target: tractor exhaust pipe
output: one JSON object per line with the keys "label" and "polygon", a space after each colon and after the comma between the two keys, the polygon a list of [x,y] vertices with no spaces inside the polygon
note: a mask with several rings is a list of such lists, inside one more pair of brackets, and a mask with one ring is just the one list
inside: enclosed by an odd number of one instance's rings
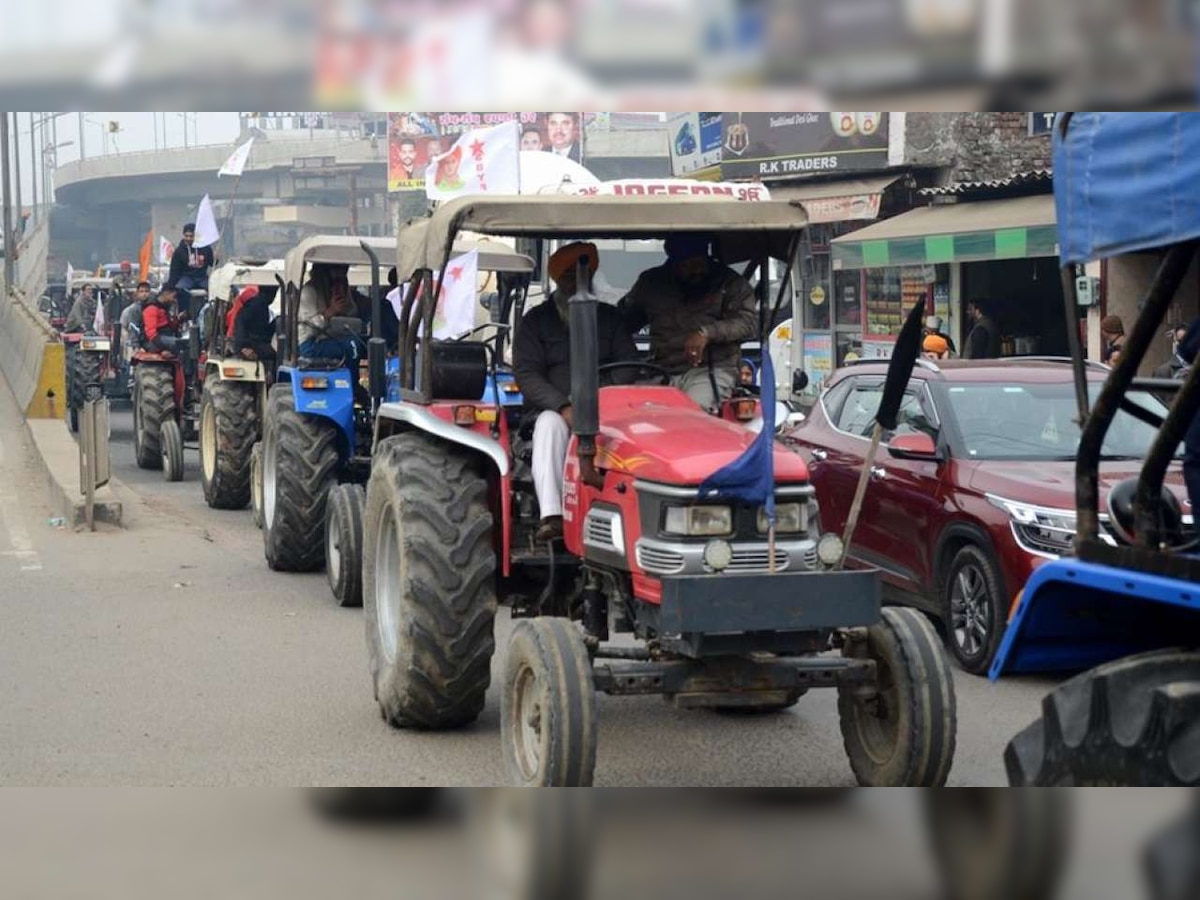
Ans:
{"label": "tractor exhaust pipe", "polygon": [[381,337],[382,317],[382,299],[380,283],[380,263],[376,252],[365,241],[361,241],[360,246],[371,261],[371,335],[368,341],[368,387],[372,403],[372,412],[376,411],[386,396],[386,341]]}
{"label": "tractor exhaust pipe", "polygon": [[584,483],[599,489],[603,487],[603,478],[595,467],[596,447],[595,438],[599,430],[599,410],[598,406],[599,374],[597,299],[590,289],[590,273],[589,260],[586,255],[578,260],[576,268],[576,292],[569,301],[570,346],[571,358],[571,397],[573,430],[578,439],[577,451]]}

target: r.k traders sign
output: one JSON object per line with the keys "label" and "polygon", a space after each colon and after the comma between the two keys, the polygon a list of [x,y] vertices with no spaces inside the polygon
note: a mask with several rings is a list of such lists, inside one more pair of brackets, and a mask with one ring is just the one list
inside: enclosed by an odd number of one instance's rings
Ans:
{"label": "r.k traders sign", "polygon": [[814,112],[780,113],[763,112],[731,113],[723,113],[722,178],[728,180],[760,178],[764,180],[888,168],[888,114],[877,112]]}

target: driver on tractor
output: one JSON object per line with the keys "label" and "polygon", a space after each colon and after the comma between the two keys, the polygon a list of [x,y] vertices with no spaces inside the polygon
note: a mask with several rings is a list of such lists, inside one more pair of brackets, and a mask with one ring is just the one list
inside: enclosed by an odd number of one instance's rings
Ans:
{"label": "driver on tractor", "polygon": [[[556,287],[548,300],[524,315],[513,348],[514,376],[523,393],[527,412],[537,413],[532,440],[532,472],[541,519],[536,539],[545,542],[563,535],[562,492],[564,469],[572,425],[569,313],[568,302],[577,289],[576,267],[581,258],[587,257],[589,276],[594,276],[598,267],[598,249],[594,244],[578,242],[562,247],[548,261],[547,270]],[[597,311],[599,348],[598,353],[600,365],[637,360],[636,346],[618,311],[612,306],[600,304]]]}
{"label": "driver on tractor", "polygon": [[157,352],[174,352],[178,339],[178,320],[174,312],[175,288],[166,285],[156,297],[146,290],[142,310],[142,343],[145,349]]}
{"label": "driver on tractor", "polygon": [[299,308],[299,341],[298,350],[301,357],[337,360],[342,358],[348,365],[358,358],[357,342],[351,338],[333,338],[322,332],[335,317],[359,317],[358,305],[348,281],[348,264],[313,264],[311,277],[301,290]]}
{"label": "driver on tractor", "polygon": [[723,400],[730,398],[737,383],[742,343],[755,337],[759,326],[755,295],[748,281],[710,256],[708,236],[675,233],[665,241],[666,263],[643,273],[620,304],[631,334],[650,324],[650,361],[671,373],[673,383],[701,407],[715,413]]}
{"label": "driver on tractor", "polygon": [[94,286],[90,283],[85,283],[81,288],[79,293],[70,310],[63,328],[64,333],[86,332],[93,327],[97,306],[97,300],[95,295]]}
{"label": "driver on tractor", "polygon": [[227,316],[226,334],[233,344],[233,352],[248,361],[274,362],[276,354],[272,341],[274,333],[270,307],[270,288],[261,288],[256,285],[248,285],[238,294]]}

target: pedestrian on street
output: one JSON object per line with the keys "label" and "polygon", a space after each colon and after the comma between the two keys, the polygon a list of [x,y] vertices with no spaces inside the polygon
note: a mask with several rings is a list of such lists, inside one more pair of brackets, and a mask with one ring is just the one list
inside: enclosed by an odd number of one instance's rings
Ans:
{"label": "pedestrian on street", "polygon": [[972,360],[993,359],[1000,357],[1000,342],[998,329],[990,314],[989,303],[981,298],[976,298],[969,301],[967,309],[968,316],[973,325],[966,340],[963,358]]}
{"label": "pedestrian on street", "polygon": [[924,336],[937,336],[945,341],[948,349],[949,356],[956,356],[958,352],[955,343],[949,335],[943,332],[943,323],[941,317],[936,315],[926,317],[924,329]]}
{"label": "pedestrian on street", "polygon": [[1182,345],[1188,330],[1187,326],[1181,325],[1168,332],[1172,342],[1172,358],[1154,371],[1154,378],[1165,379],[1182,380],[1187,377],[1190,366],[1183,358],[1181,354]]}
{"label": "pedestrian on street", "polygon": [[1102,362],[1113,366],[1112,357],[1114,353],[1122,348],[1125,341],[1125,331],[1123,322],[1118,315],[1109,315],[1104,318],[1101,323],[1102,353]]}

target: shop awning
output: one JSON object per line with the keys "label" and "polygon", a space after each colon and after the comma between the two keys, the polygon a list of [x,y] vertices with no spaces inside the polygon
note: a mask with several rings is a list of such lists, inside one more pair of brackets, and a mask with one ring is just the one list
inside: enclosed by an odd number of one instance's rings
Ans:
{"label": "shop awning", "polygon": [[831,243],[833,270],[1058,256],[1058,242],[1053,195],[1040,195],[1010,199],[941,205],[918,208],[835,239]]}
{"label": "shop awning", "polygon": [[873,220],[878,217],[883,191],[899,179],[906,176],[902,173],[892,173],[874,177],[830,182],[782,186],[770,185],[772,199],[801,202],[811,223],[821,223],[860,220]]}

